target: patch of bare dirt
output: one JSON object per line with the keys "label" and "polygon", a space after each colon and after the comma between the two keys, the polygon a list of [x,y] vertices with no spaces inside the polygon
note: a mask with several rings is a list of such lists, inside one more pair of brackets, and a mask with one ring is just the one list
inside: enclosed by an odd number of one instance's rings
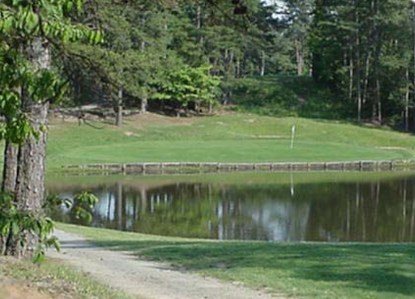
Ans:
{"label": "patch of bare dirt", "polygon": [[[28,261],[27,262],[22,262],[13,258],[9,257],[0,256],[0,299],[69,299],[80,298],[79,292],[77,291],[76,287],[71,281],[59,279],[48,273],[43,271],[37,266]],[[20,274],[14,279],[16,272]]]}
{"label": "patch of bare dirt", "polygon": [[35,299],[53,299],[50,296],[39,292],[35,290],[30,289],[26,286],[22,286],[21,284],[14,283],[0,282],[0,299]]}
{"label": "patch of bare dirt", "polygon": [[128,122],[135,127],[140,128],[146,125],[155,125],[153,124],[162,125],[190,125],[194,123],[197,117],[176,117],[166,116],[158,114],[148,112],[144,114],[133,114],[124,118]]}
{"label": "patch of bare dirt", "polygon": [[[128,123],[130,127],[138,129],[144,128],[145,126],[152,125],[192,125],[196,121],[198,117],[177,117],[167,116],[159,114],[148,112],[144,114],[136,113],[131,113],[123,117],[123,121]],[[92,122],[94,123],[98,122],[104,124],[115,124],[115,118],[111,116],[105,117],[105,118],[94,115],[87,112],[84,112],[82,120],[80,120],[78,116],[69,114],[65,114],[51,113],[49,120],[49,125],[52,126],[60,125],[66,123],[78,123],[81,125],[87,124]],[[126,132],[127,136],[129,133],[131,136],[131,132]]]}

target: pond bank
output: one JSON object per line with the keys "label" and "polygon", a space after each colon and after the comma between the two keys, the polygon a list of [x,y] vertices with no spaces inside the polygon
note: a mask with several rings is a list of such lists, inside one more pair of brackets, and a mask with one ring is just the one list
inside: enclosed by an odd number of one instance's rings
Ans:
{"label": "pond bank", "polygon": [[[145,260],[137,256],[131,251],[108,250],[87,241],[82,236],[62,231],[55,231],[55,235],[59,238],[62,245],[62,255],[52,251],[48,251],[48,256],[63,260],[69,264],[86,272],[103,284],[123,291],[134,297],[149,299],[198,299],[202,298],[243,299],[283,299],[287,297],[277,294],[271,294],[263,290],[256,290],[245,287],[239,282],[225,282],[212,278],[202,276],[190,271],[174,267],[167,263]],[[119,246],[123,246],[123,242],[119,242]]]}
{"label": "pond bank", "polygon": [[[244,285],[254,289],[266,290],[265,292],[289,298],[320,299],[345,298],[355,299],[366,298],[382,298],[413,299],[415,294],[414,268],[409,266],[414,264],[414,244],[333,243],[315,242],[296,243],[235,241],[210,241],[198,239],[189,239],[166,237],[68,225],[59,223],[58,228],[64,231],[79,235],[92,242],[101,250],[113,250],[116,254],[128,252],[129,258],[138,263],[142,259],[165,262],[176,265],[180,269],[186,269],[185,273],[195,272]],[[90,259],[102,264],[109,263],[104,256],[101,262],[98,254]],[[129,273],[136,279],[135,272],[141,275],[142,267]],[[228,298],[221,293],[217,296],[211,296],[207,298]],[[146,280],[142,280],[136,286],[145,285]],[[187,298],[184,293],[180,293],[180,299]],[[162,268],[155,272],[169,272]],[[158,274],[155,279],[163,279]],[[175,285],[180,288],[186,284]],[[156,283],[157,290],[162,288]],[[83,258],[80,254],[75,258]],[[193,284],[188,289],[194,289]],[[112,277],[118,277],[113,273]],[[244,297],[235,296],[239,299]],[[247,296],[251,299],[256,297]],[[128,267],[133,265],[128,263]]]}
{"label": "pond bank", "polygon": [[259,163],[244,163],[194,162],[158,162],[136,163],[112,163],[96,164],[70,165],[62,167],[65,172],[92,173],[107,174],[160,174],[193,173],[224,172],[249,171],[349,171],[392,171],[415,170],[415,160],[403,160],[377,161],[363,160],[361,161],[316,162],[281,162]]}

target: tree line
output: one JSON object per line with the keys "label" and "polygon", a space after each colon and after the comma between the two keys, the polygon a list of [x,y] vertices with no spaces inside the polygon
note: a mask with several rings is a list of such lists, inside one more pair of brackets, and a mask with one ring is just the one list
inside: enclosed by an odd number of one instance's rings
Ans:
{"label": "tree line", "polygon": [[[210,110],[217,102],[234,102],[238,90],[255,101],[261,101],[256,92],[261,78],[271,78],[271,86],[284,76],[294,78],[294,89],[302,89],[303,82],[328,91],[333,96],[323,103],[315,102],[317,109],[323,106],[340,116],[361,122],[368,120],[395,125],[407,130],[414,129],[415,73],[415,6],[410,0],[287,0],[261,2],[257,0],[135,0],[57,0],[51,1],[29,0],[2,0],[0,4],[0,114],[4,119],[0,128],[0,136],[5,142],[3,181],[0,205],[0,250],[11,255],[24,255],[32,249],[41,254],[45,245],[54,242],[47,237],[52,227],[51,222],[42,215],[44,191],[44,165],[47,131],[47,118],[50,105],[60,105],[65,101],[73,105],[91,101],[111,103],[118,116],[118,124],[122,123],[122,109],[126,106],[139,106],[143,112],[152,106],[164,111],[170,110],[175,112],[192,108],[199,111]],[[284,89],[276,89],[271,92],[270,101],[287,98]],[[298,97],[297,102],[305,105],[310,99]]]}
{"label": "tree line", "polygon": [[[250,87],[253,79],[272,78],[277,81],[282,76],[290,76],[294,78],[309,78],[317,89],[329,90],[332,100],[321,102],[320,107],[327,105],[339,112],[337,116],[361,122],[368,121],[391,125],[408,131],[414,127],[415,120],[414,105],[415,61],[415,23],[414,4],[409,0],[300,0],[262,1],[257,0],[185,1],[156,2],[146,0],[132,1],[103,0],[99,1],[86,1],[86,8],[76,21],[103,29],[105,40],[98,46],[74,44],[70,50],[78,55],[60,63],[74,90],[70,100],[80,104],[90,101],[111,103],[119,114],[123,106],[137,106],[144,112],[147,108],[179,110],[190,106],[211,111],[213,104],[234,102],[239,90],[251,96],[253,105],[259,105],[262,99],[256,97],[255,90]],[[283,101],[284,95],[278,90],[272,96]],[[85,57],[91,65],[85,65]]]}

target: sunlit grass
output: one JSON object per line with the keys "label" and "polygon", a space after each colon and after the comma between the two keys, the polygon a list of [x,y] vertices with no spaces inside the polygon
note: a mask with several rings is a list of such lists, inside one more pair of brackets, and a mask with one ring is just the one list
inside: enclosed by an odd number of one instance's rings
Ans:
{"label": "sunlit grass", "polygon": [[[275,162],[287,161],[292,162],[371,160],[411,159],[415,157],[415,138],[411,135],[335,122],[310,120],[298,118],[276,118],[245,114],[232,114],[234,115],[194,118],[184,123],[154,122],[139,125],[129,120],[121,129],[105,124],[99,124],[100,129],[85,125],[79,126],[75,124],[55,124],[51,127],[48,148],[48,168],[54,169],[67,164],[102,163],[151,162]],[[291,150],[291,127],[296,126],[294,148]]]}
{"label": "sunlit grass", "polygon": [[212,241],[147,235],[59,224],[59,228],[83,235],[98,245],[114,250],[130,251],[141,257],[154,260],[165,261],[189,270],[231,281],[238,281],[250,287],[266,289],[271,292],[302,298],[415,298],[415,244],[345,244],[323,243],[288,243],[220,241]]}

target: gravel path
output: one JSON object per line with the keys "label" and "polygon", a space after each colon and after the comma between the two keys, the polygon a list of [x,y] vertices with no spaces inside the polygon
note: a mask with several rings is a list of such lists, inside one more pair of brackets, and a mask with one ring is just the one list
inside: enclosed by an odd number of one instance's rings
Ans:
{"label": "gravel path", "polygon": [[260,299],[285,298],[277,296],[272,296],[266,293],[246,288],[236,284],[223,282],[212,278],[208,278],[187,272],[179,271],[163,263],[141,260],[127,252],[111,251],[95,246],[79,236],[61,231],[55,231],[55,235],[60,239],[62,249],[60,254],[53,251],[48,251],[48,256],[63,260],[87,273],[100,282],[123,291],[138,298],[153,299]]}

